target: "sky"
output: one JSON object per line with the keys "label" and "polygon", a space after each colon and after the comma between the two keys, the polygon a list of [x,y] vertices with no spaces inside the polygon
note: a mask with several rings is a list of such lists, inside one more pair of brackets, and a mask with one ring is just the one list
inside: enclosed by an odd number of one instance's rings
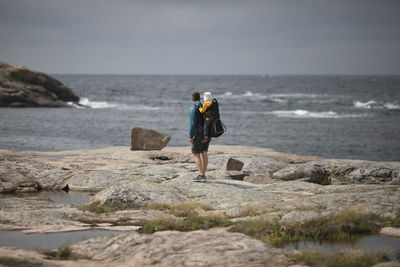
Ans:
{"label": "sky", "polygon": [[0,0],[0,61],[54,74],[230,74],[234,75],[295,74],[400,74],[400,0],[229,0],[191,0],[174,1],[163,0]]}

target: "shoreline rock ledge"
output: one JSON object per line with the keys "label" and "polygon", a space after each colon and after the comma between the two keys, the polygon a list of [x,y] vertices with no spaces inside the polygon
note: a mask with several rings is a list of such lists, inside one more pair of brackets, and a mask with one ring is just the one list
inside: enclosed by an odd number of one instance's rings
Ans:
{"label": "shoreline rock ledge", "polygon": [[4,62],[0,61],[0,107],[64,107],[68,106],[66,102],[71,102],[78,104],[80,98],[69,88],[57,80],[44,73],[36,71],[30,70],[24,67],[11,65]]}

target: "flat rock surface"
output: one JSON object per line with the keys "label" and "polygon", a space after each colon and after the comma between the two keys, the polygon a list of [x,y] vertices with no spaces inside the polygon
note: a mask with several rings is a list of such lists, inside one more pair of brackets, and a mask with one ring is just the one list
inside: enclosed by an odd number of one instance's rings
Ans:
{"label": "flat rock surface", "polygon": [[[167,147],[161,151],[130,151],[130,147],[114,147],[101,149],[54,152],[14,152],[0,149],[0,192],[9,193],[8,198],[0,198],[0,229],[17,229],[30,233],[59,232],[94,228],[127,231],[138,228],[132,227],[137,221],[165,217],[177,218],[162,211],[143,209],[152,204],[159,203],[174,204],[189,201],[201,202],[211,207],[212,211],[204,211],[206,215],[228,215],[237,220],[260,219],[279,220],[283,223],[289,224],[327,216],[350,208],[387,217],[395,217],[400,207],[399,162],[379,162],[344,160],[331,160],[281,153],[270,149],[251,147],[211,145],[209,153],[209,165],[206,182],[198,183],[193,180],[198,174],[189,147]],[[92,260],[78,262],[83,266],[235,266],[260,266],[270,261],[286,267],[286,251],[275,249],[261,242],[238,233],[231,233],[224,229],[212,229],[207,231],[183,232],[161,232],[151,235],[129,234],[91,239],[74,245],[74,249],[92,256]],[[49,201],[13,197],[15,193],[42,190],[59,190],[67,187],[72,190],[94,191],[94,197],[88,202],[124,209],[116,212],[99,214],[82,211],[71,205],[53,203]],[[227,171],[223,165],[231,157],[245,163],[241,171]]]}
{"label": "flat rock surface", "polygon": [[380,234],[381,234],[394,237],[400,238],[400,228],[390,227],[385,227],[381,229]]}
{"label": "flat rock surface", "polygon": [[[120,211],[113,213],[98,214],[82,211],[71,205],[54,203],[49,201],[18,198],[0,198],[0,230],[20,230],[24,233],[43,233],[66,232],[93,229],[103,229],[121,231],[127,231],[138,230],[138,227],[121,226],[117,223],[122,221],[126,224],[131,224],[141,220],[169,216],[160,211],[150,210],[134,210]],[[102,222],[108,222],[108,224],[102,224]]]}
{"label": "flat rock surface", "polygon": [[132,233],[106,237],[100,237],[86,240],[71,246],[72,251],[90,257],[90,260],[64,261],[49,260],[37,252],[5,247],[0,248],[0,257],[11,257],[19,259],[28,259],[32,262],[38,262],[54,266],[247,266],[288,266],[287,260],[290,253],[282,249],[278,249],[240,233],[233,233],[221,228],[216,228],[207,231],[203,230],[188,232],[165,231],[149,235],[143,235]]}
{"label": "flat rock surface", "polygon": [[260,241],[250,238],[244,234],[227,232],[226,229],[220,228],[215,229],[186,232],[166,231],[148,235],[131,234],[127,235],[120,235],[112,237],[101,237],[84,241],[72,246],[72,249],[89,256],[94,260],[105,262],[121,263],[131,266],[243,266],[247,265],[256,266],[265,266],[266,262],[274,262],[278,266],[282,266],[285,261],[285,254],[283,250],[274,248]]}
{"label": "flat rock surface", "polygon": [[[242,212],[250,208],[259,213],[279,217],[285,221],[306,219],[311,216],[324,216],[351,207],[385,216],[395,216],[396,210],[400,208],[400,186],[392,183],[397,178],[399,162],[377,162],[346,160],[325,160],[282,153],[267,148],[231,146],[216,146],[210,146],[208,177],[206,183],[194,183],[193,178],[198,174],[189,147],[168,147],[161,151],[130,151],[128,147],[114,147],[102,149],[55,152],[15,152],[0,150],[0,189],[4,192],[16,192],[25,190],[50,189],[60,189],[67,186],[74,190],[91,190],[98,192],[91,201],[99,201],[103,204],[114,204],[124,209],[139,209],[154,203],[176,203],[184,201],[198,201],[209,205],[217,211],[236,217]],[[358,183],[334,184],[322,185],[318,183],[309,182],[310,176],[325,172],[314,171],[317,167],[340,172],[346,168],[345,175],[353,177]],[[228,158],[234,158],[244,162],[243,170],[239,172],[227,171],[222,167]],[[251,183],[253,177],[266,177],[266,183],[255,181]],[[249,182],[237,180],[233,177],[241,177]],[[384,182],[368,183],[380,179]],[[362,174],[369,179],[361,179]],[[301,212],[308,216],[300,216]]]}

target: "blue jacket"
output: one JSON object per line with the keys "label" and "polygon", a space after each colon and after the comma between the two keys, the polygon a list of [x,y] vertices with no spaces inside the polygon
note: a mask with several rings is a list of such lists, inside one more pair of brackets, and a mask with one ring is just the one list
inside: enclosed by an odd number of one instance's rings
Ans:
{"label": "blue jacket", "polygon": [[200,101],[196,101],[196,103],[191,107],[189,111],[190,115],[189,130],[189,138],[194,138],[194,137],[196,134],[196,128],[200,128],[202,130],[204,123],[203,115],[199,112],[199,107],[202,106],[202,105]]}

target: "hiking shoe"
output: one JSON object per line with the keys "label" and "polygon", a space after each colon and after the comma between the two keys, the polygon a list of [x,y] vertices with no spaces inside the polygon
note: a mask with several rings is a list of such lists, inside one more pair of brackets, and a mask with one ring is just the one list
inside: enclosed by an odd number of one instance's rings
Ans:
{"label": "hiking shoe", "polygon": [[209,141],[209,137],[205,137],[201,139],[201,143],[205,143]]}
{"label": "hiking shoe", "polygon": [[201,182],[206,180],[206,176],[204,175],[198,175],[195,179],[194,177],[194,181],[197,182]]}

